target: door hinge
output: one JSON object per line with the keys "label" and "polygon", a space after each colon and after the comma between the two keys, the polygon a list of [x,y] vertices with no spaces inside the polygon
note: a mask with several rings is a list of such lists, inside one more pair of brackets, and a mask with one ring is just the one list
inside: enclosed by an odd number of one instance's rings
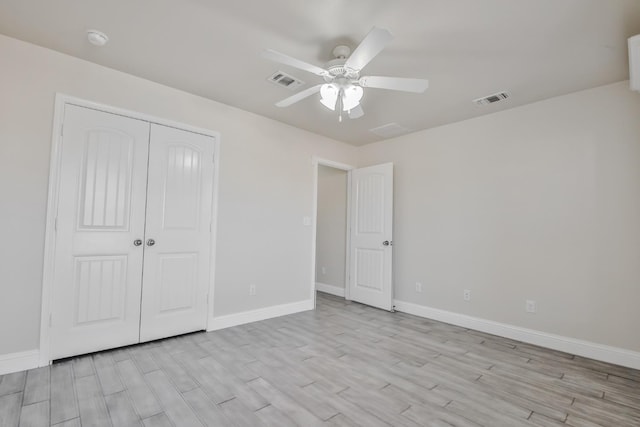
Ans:
{"label": "door hinge", "polygon": [[64,130],[64,125],[61,125],[60,132],[60,136],[63,136]]}
{"label": "door hinge", "polygon": [[50,313],[49,320],[49,327],[52,327],[52,313]]}
{"label": "door hinge", "polygon": [[54,231],[57,231],[58,227],[58,220],[57,216],[54,220]]}

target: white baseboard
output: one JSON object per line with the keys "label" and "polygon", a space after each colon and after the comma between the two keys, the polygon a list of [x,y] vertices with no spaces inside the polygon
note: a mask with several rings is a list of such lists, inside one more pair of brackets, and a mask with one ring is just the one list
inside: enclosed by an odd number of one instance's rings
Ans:
{"label": "white baseboard", "polygon": [[275,306],[233,314],[209,318],[207,330],[212,331],[268,319],[314,309],[314,300],[306,300],[298,302]]}
{"label": "white baseboard", "polygon": [[316,290],[341,297],[345,297],[345,289],[342,287],[316,282]]}
{"label": "white baseboard", "polygon": [[410,314],[443,322],[500,336],[572,354],[610,363],[635,369],[640,369],[640,353],[624,349],[558,335],[542,332],[456,313],[411,303],[395,300],[395,310]]}
{"label": "white baseboard", "polygon": [[26,370],[38,367],[39,359],[39,350],[30,350],[21,352],[0,355],[0,375]]}

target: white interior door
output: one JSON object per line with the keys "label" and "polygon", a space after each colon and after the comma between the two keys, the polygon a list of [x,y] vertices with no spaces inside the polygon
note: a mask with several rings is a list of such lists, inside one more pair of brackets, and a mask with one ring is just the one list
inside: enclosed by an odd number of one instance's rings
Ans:
{"label": "white interior door", "polygon": [[368,305],[388,310],[392,310],[392,241],[393,211],[393,163],[379,165],[353,170],[351,174],[350,262],[350,273],[349,282],[351,299]]}
{"label": "white interior door", "polygon": [[65,110],[60,179],[56,227],[55,268],[51,317],[51,360],[138,342],[142,267],[144,246],[135,246],[134,241],[144,239],[146,172],[148,153],[149,124],[143,121],[66,104]]}
{"label": "white interior door", "polygon": [[214,138],[152,123],[151,129],[148,177],[147,211],[140,339],[146,341],[168,336],[205,329],[207,318],[207,298],[209,283],[211,232],[211,212],[214,163]]}

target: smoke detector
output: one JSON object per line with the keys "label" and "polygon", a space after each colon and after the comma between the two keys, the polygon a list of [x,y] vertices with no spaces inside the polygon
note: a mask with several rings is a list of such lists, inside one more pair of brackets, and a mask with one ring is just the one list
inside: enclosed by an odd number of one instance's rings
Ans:
{"label": "smoke detector", "polygon": [[92,45],[100,47],[106,45],[109,40],[108,36],[102,32],[95,30],[88,30],[87,32],[87,36],[88,40]]}

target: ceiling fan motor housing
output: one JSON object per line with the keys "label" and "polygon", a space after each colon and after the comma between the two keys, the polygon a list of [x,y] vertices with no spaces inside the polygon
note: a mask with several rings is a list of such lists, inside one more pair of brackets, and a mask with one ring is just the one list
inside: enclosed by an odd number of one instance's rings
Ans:
{"label": "ceiling fan motor housing", "polygon": [[339,45],[334,48],[332,52],[335,58],[340,59],[345,59],[349,57],[351,53],[351,49],[348,46],[344,45]]}
{"label": "ceiling fan motor housing", "polygon": [[325,69],[329,71],[329,75],[324,77],[325,81],[328,83],[332,82],[341,77],[345,78],[355,83],[359,78],[359,70],[354,70],[344,66],[348,58],[351,53],[351,49],[345,45],[339,45],[334,48],[332,52],[335,58],[325,64]]}
{"label": "ceiling fan motor housing", "polygon": [[342,58],[337,58],[326,63],[325,67],[329,72],[329,76],[324,76],[325,82],[331,82],[338,78],[343,77],[350,80],[359,80],[359,71],[344,67],[346,59]]}

